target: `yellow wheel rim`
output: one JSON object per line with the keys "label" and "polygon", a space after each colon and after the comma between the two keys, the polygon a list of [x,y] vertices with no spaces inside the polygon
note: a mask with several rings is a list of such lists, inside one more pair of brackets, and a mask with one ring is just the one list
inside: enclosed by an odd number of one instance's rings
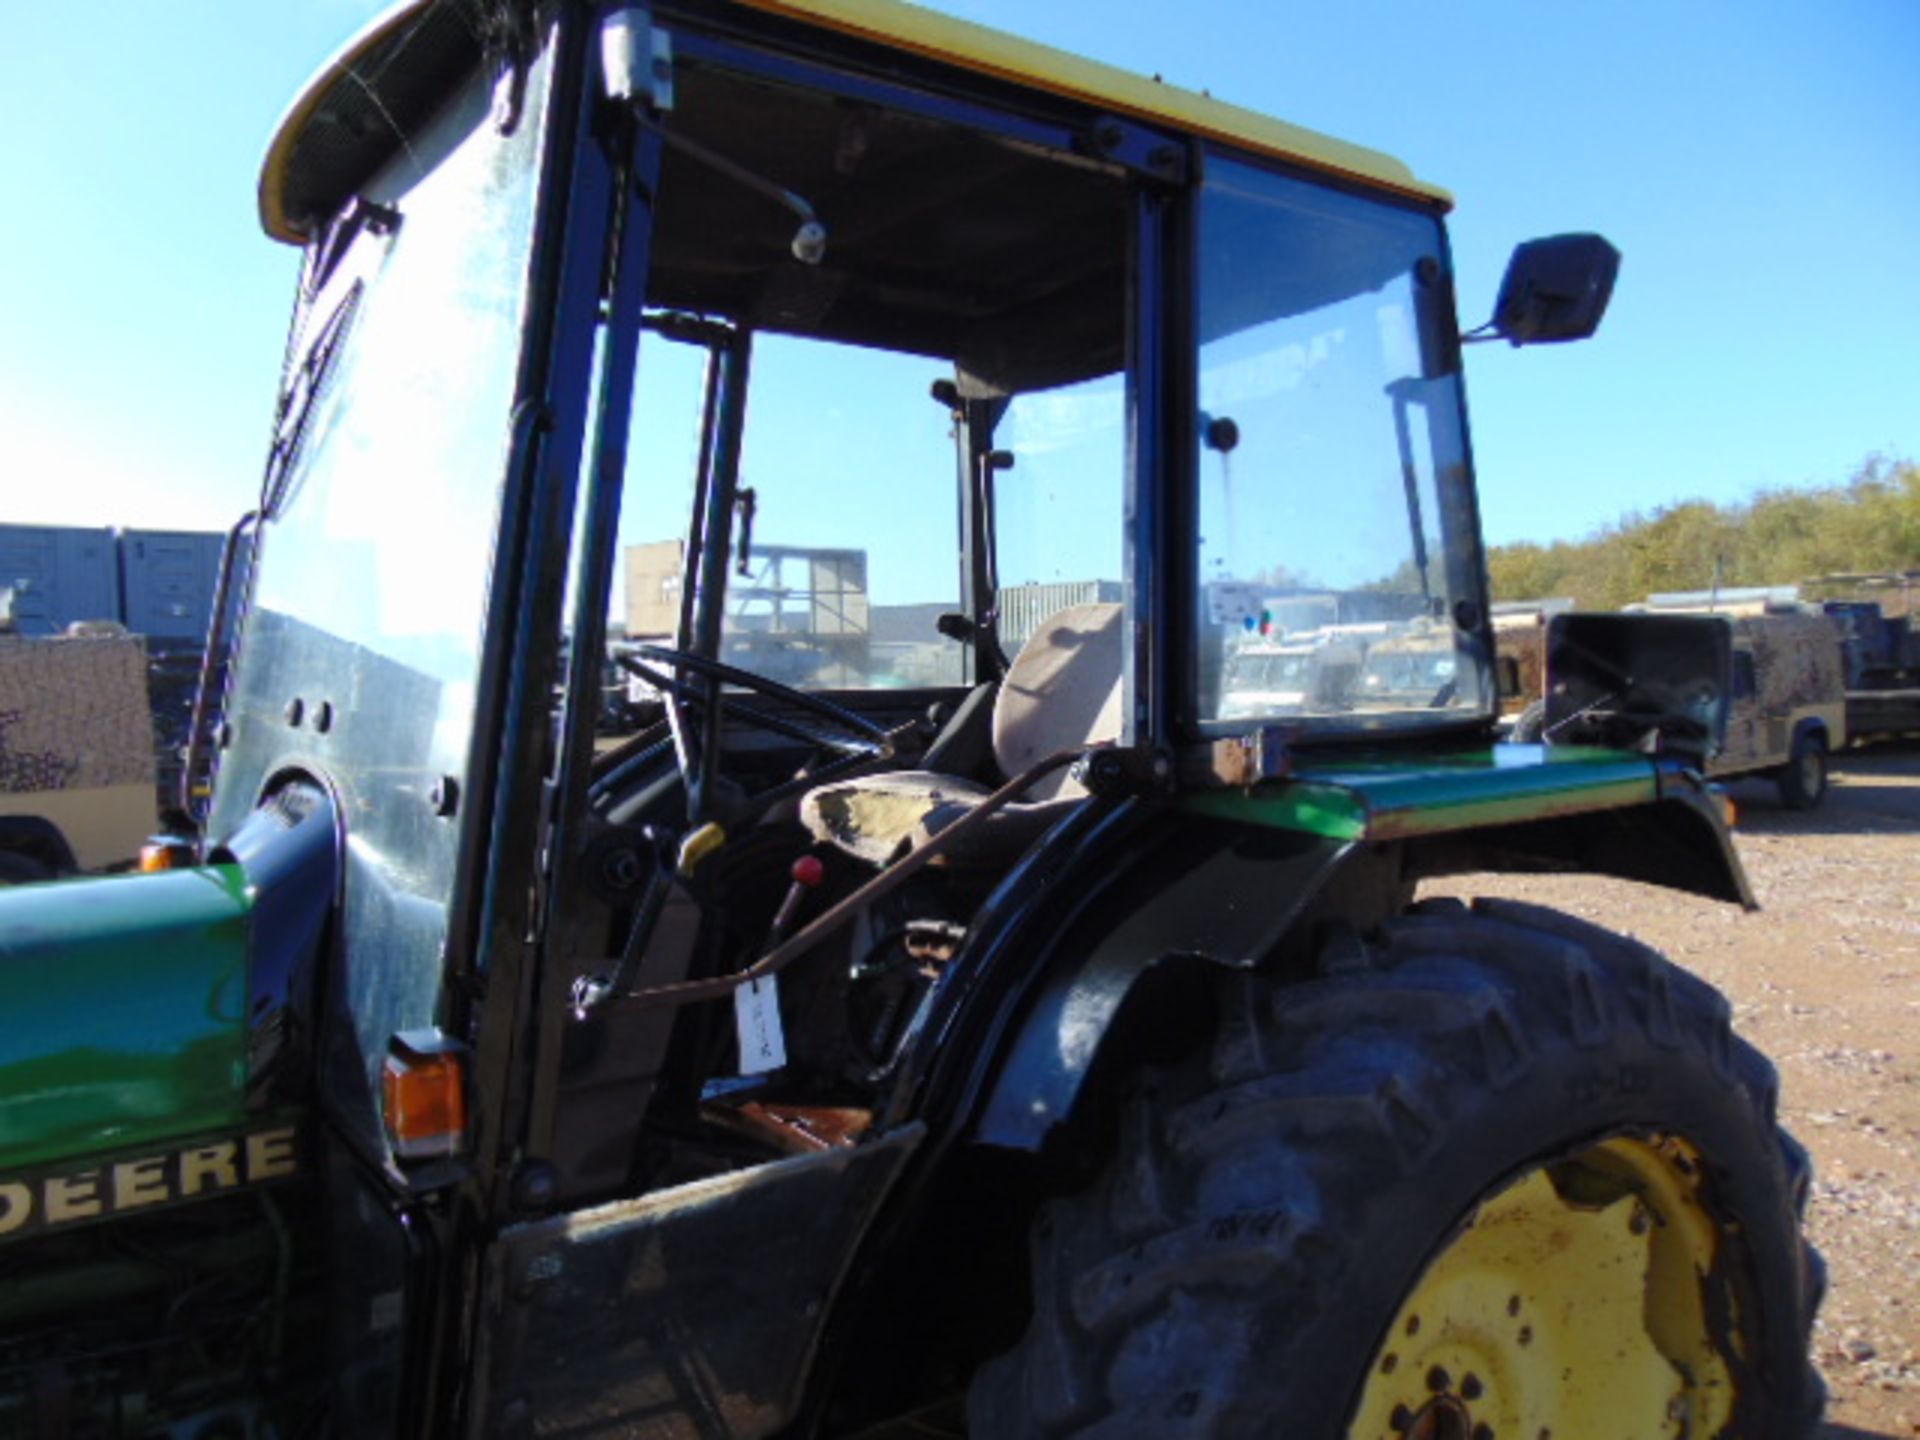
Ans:
{"label": "yellow wheel rim", "polygon": [[1677,1138],[1614,1138],[1567,1161],[1531,1170],[1484,1202],[1432,1260],[1392,1322],[1373,1358],[1348,1440],[1581,1440],[1595,1436],[1711,1438],[1728,1424],[1736,1395],[1727,1352],[1740,1356],[1737,1315],[1725,1316],[1724,1347],[1709,1319],[1705,1296],[1720,1229],[1705,1207],[1698,1155]]}

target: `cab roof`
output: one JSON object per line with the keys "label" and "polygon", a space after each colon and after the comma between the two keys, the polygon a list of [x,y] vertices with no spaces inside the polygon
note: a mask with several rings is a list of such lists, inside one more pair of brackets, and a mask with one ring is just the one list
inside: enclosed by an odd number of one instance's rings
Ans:
{"label": "cab roof", "polygon": [[[1447,191],[1419,180],[1408,167],[1392,157],[1167,84],[897,0],[727,0],[736,7],[762,11],[1176,130],[1445,207],[1451,203]],[[474,36],[484,31],[483,0],[403,0],[359,32],[307,85],[287,112],[269,146],[259,183],[259,214],[268,236],[292,244],[305,244],[314,230],[389,153],[396,142],[394,131],[420,123],[478,52]]]}

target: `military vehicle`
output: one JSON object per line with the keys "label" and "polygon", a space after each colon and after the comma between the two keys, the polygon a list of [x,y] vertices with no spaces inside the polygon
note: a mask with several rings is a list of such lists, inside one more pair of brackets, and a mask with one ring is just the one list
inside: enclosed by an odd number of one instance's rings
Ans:
{"label": "military vehicle", "polygon": [[[1717,780],[1771,777],[1785,806],[1801,810],[1817,807],[1826,790],[1828,756],[1849,742],[1849,709],[1841,648],[1831,621],[1813,611],[1757,605],[1737,614],[1674,602],[1656,610],[1629,610],[1612,630],[1643,628],[1648,649],[1658,649],[1671,620],[1683,617],[1703,618],[1727,630],[1723,670],[1710,685],[1726,702],[1725,720],[1705,761],[1706,774]],[[1556,644],[1584,645],[1584,638],[1556,640],[1557,616],[1547,627],[1545,671],[1549,694],[1533,703],[1514,723],[1511,737],[1518,742],[1569,739],[1568,724],[1582,734],[1588,729],[1574,719],[1580,707],[1555,703],[1551,693]],[[1571,656],[1561,658],[1559,670],[1579,669],[1583,662]],[[1564,635],[1585,637],[1585,622],[1577,622]]]}
{"label": "military vehicle", "polygon": [[149,654],[144,640],[113,627],[92,627],[103,633],[52,636],[11,634],[0,625],[0,884],[21,883],[133,863],[157,824],[154,726],[149,710]]}
{"label": "military vehicle", "polygon": [[1460,672],[1457,651],[1450,627],[1422,619],[1407,625],[1397,626],[1369,646],[1355,687],[1356,702],[1364,706],[1400,709],[1449,704]]}
{"label": "military vehicle", "polygon": [[[1694,719],[1648,716],[1656,750],[1496,747],[1492,642],[1442,192],[1385,156],[888,0],[697,0],[654,6],[415,0],[374,23],[299,97],[270,149],[259,193],[265,229],[305,254],[231,667],[210,717],[211,809],[164,872],[13,887],[0,901],[0,1430],[31,1435],[368,1436],[1806,1436],[1822,1403],[1807,1344],[1822,1274],[1800,1231],[1808,1158],[1776,1126],[1778,1080],[1707,985],[1633,941],[1544,908],[1416,900],[1423,878],[1499,868],[1590,870],[1752,903],[1718,805],[1685,750]],[[865,552],[872,604],[945,606],[927,639],[958,648],[966,685],[799,690],[726,661],[728,594],[756,525],[791,545]],[[1363,594],[1451,639],[1452,687],[1421,702],[1224,718],[1227,659],[1245,628],[1204,601],[1230,586]],[[1519,248],[1485,334],[1520,344],[1580,339],[1598,324],[1618,256],[1578,234]],[[622,545],[687,536],[673,643],[608,651]],[[1119,593],[1048,615],[1011,657],[998,638],[998,578]],[[658,696],[605,731],[609,652]]]}
{"label": "military vehicle", "polygon": [[[1843,577],[1868,592],[1900,586],[1902,614],[1889,614],[1878,600],[1827,600],[1818,607],[1839,634],[1846,677],[1846,710],[1848,738],[1854,743],[1920,733],[1920,633],[1913,628],[1910,590],[1916,575],[1899,573],[1881,576]],[[1870,587],[1860,581],[1879,582]]]}
{"label": "military vehicle", "polygon": [[1223,719],[1284,714],[1299,710],[1322,713],[1349,703],[1367,653],[1365,637],[1331,628],[1294,633],[1278,640],[1256,640],[1242,644],[1227,657],[1220,710]]}

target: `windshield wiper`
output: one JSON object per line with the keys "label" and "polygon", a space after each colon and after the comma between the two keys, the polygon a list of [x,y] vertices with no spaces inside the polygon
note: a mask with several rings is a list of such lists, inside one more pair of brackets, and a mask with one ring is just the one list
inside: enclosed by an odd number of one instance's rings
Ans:
{"label": "windshield wiper", "polygon": [[302,448],[313,416],[364,293],[364,282],[357,279],[326,319],[317,338],[302,357],[283,389],[277,407],[274,436],[265,469],[260,514],[267,519],[276,518],[285,499],[289,475]]}
{"label": "windshield wiper", "polygon": [[[364,264],[288,373],[277,402],[274,435],[265,470],[260,513],[262,520],[275,518],[285,501],[288,477],[301,450],[315,409],[365,293],[368,266]],[[302,281],[303,303],[315,303],[356,249],[365,257],[364,237],[392,240],[404,219],[397,210],[356,195],[308,250]]]}

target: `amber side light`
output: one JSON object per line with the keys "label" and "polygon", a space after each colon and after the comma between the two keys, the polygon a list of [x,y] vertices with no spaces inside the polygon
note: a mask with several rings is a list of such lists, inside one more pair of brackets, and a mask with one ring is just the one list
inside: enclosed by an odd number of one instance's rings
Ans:
{"label": "amber side light", "polygon": [[192,843],[174,837],[160,836],[143,843],[139,854],[138,868],[143,874],[193,867],[196,858]]}
{"label": "amber side light", "polygon": [[442,1158],[461,1153],[467,1141],[469,1115],[463,1047],[435,1031],[398,1033],[390,1039],[382,1077],[384,1119],[395,1155],[402,1160]]}

